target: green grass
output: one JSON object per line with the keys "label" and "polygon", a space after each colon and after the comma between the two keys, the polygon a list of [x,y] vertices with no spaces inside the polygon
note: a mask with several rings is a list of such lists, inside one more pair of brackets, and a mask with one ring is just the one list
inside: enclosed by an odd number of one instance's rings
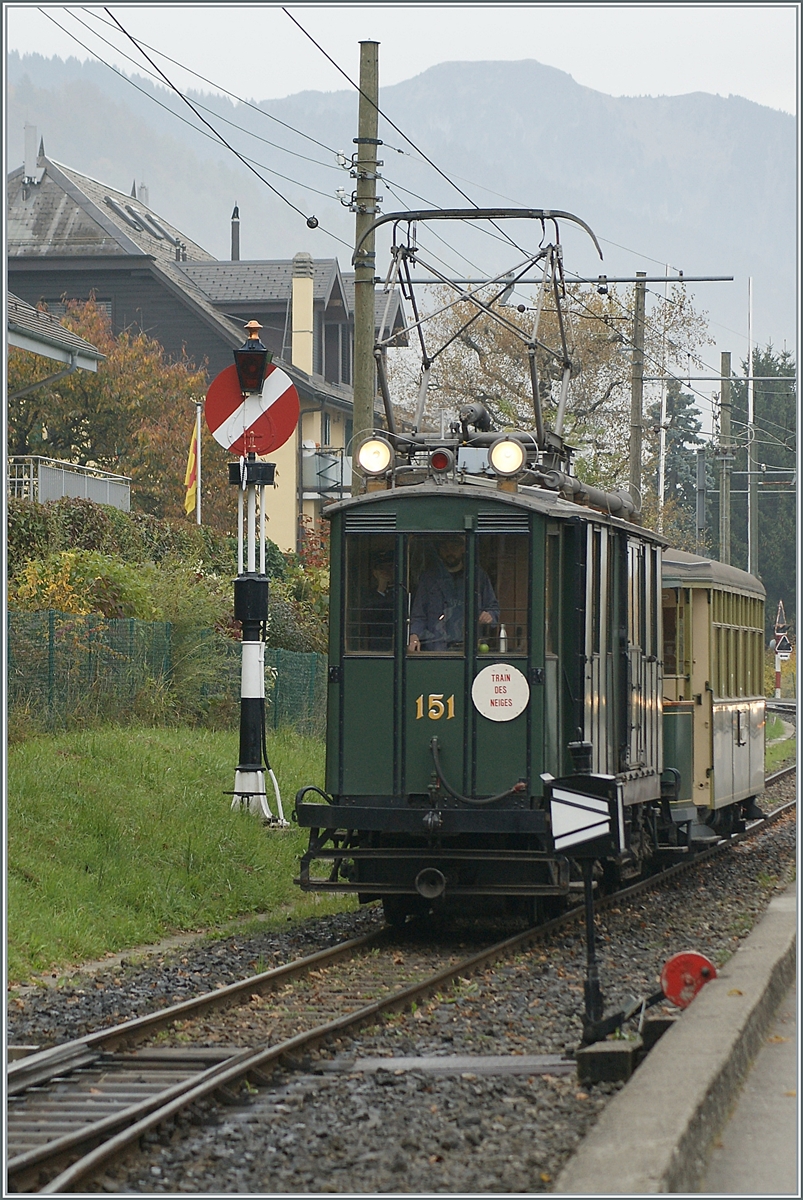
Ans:
{"label": "green grass", "polygon": [[[248,812],[232,811],[226,791],[232,788],[238,748],[237,733],[179,729],[108,726],[79,732],[36,736],[8,748],[7,948],[9,982],[20,982],[37,972],[77,964],[114,952],[153,942],[175,932],[208,930],[242,916],[266,914],[276,922],[355,906],[355,899],[302,894],[292,882],[307,841],[307,830],[270,830]],[[324,753],[323,743],[282,730],[269,738],[269,751],[288,818],[297,788],[307,783],[322,784]]]}
{"label": "green grass", "polygon": [[767,746],[765,750],[765,770],[768,775],[784,766],[792,765],[796,758],[796,738],[792,737],[784,741]]}
{"label": "green grass", "polygon": [[785,731],[784,723],[778,716],[772,715],[767,716],[765,731],[765,740],[768,741],[779,738],[784,737]]}

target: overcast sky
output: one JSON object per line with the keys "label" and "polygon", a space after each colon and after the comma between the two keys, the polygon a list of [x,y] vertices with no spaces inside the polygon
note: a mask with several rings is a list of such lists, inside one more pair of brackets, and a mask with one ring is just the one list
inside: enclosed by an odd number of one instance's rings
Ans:
{"label": "overcast sky", "polygon": [[[792,113],[797,112],[799,4],[658,4],[592,5],[474,4],[343,4],[290,5],[288,10],[353,79],[358,71],[359,39],[380,41],[380,83],[393,84],[409,78],[442,61],[533,59],[569,73],[578,83],[611,95],[674,95],[697,91],[737,96]],[[132,35],[180,61],[223,88],[251,99],[279,98],[302,90],[338,90],[349,85],[278,5],[124,5],[108,6]],[[85,59],[90,55],[33,4],[4,4],[9,50]],[[81,18],[135,58],[138,53],[122,35],[99,24],[80,6],[42,6],[46,13],[102,57],[130,73],[133,64],[93,37],[74,18]],[[162,63],[177,85],[209,88],[171,65]],[[258,69],[242,69],[244,46],[262,46]],[[101,6],[87,10],[108,22]]]}

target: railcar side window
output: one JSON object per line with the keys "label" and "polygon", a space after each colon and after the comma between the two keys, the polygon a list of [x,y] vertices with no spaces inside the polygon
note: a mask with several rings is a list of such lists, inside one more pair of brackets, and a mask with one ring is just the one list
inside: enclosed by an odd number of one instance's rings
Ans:
{"label": "railcar side window", "polygon": [[600,618],[601,600],[600,581],[601,559],[601,530],[594,528],[592,532],[591,553],[591,654],[600,654]]}
{"label": "railcar side window", "polygon": [[488,611],[489,593],[481,606],[480,599],[486,589],[485,580],[489,581],[498,606],[497,624],[485,625],[480,620],[478,631],[478,644],[481,652],[497,652],[501,654],[527,654],[528,612],[529,540],[526,533],[510,534],[480,534],[477,540],[478,554],[476,585],[479,612]]}
{"label": "railcar side window", "polygon": [[391,655],[394,651],[395,609],[397,589],[397,578],[394,537],[389,535],[352,535],[346,537],[346,584],[345,653],[370,653]]}

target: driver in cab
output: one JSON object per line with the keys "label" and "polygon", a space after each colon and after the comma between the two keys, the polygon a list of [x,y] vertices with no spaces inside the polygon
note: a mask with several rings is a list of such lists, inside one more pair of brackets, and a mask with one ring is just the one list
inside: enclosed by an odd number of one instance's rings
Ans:
{"label": "driver in cab", "polygon": [[[465,612],[465,539],[459,536],[441,538],[437,544],[438,557],[434,565],[423,572],[420,578],[411,610],[408,652],[463,650]],[[499,622],[499,604],[487,573],[478,565],[476,583],[476,596],[479,626],[496,626]]]}

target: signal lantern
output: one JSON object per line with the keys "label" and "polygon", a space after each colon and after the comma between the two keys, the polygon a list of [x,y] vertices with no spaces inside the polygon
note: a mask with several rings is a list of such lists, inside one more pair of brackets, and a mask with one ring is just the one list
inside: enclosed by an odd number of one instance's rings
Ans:
{"label": "signal lantern", "polygon": [[442,474],[451,470],[454,466],[454,455],[450,449],[441,447],[432,451],[429,456],[429,465],[432,471],[438,474]]}
{"label": "signal lantern", "polygon": [[261,391],[267,364],[271,361],[272,355],[260,340],[259,332],[262,327],[257,321],[251,320],[244,327],[248,332],[248,337],[242,346],[233,352],[240,387],[243,395],[251,394]]}

